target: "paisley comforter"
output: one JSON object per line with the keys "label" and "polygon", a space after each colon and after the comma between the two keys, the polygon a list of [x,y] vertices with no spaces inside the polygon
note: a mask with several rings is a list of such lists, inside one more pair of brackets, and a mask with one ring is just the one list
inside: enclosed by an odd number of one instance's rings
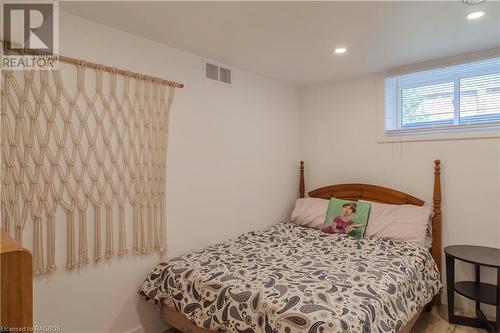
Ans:
{"label": "paisley comforter", "polygon": [[171,307],[184,314],[197,326],[216,331],[277,333],[382,332],[395,332],[414,316],[419,308],[425,305],[441,288],[440,277],[435,263],[427,250],[419,245],[380,239],[358,239],[338,234],[325,234],[320,231],[287,223],[283,223],[260,231],[250,232],[228,242],[208,247],[203,250],[160,263],[146,279],[139,292],[141,298],[148,302]]}

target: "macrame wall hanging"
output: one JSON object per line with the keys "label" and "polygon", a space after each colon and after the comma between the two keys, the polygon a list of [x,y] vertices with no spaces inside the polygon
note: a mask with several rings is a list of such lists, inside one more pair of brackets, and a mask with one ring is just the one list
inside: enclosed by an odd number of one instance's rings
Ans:
{"label": "macrame wall hanging", "polygon": [[66,269],[88,264],[90,260],[99,261],[102,257],[109,258],[116,254],[122,257],[130,248],[132,253],[158,252],[163,255],[166,250],[165,204],[167,138],[169,111],[176,87],[183,86],[177,83],[63,57],[58,70],[3,71],[1,93],[1,200],[2,228],[22,244],[26,233],[32,237],[33,264],[36,275],[56,270],[56,245],[61,236],[66,238]]}

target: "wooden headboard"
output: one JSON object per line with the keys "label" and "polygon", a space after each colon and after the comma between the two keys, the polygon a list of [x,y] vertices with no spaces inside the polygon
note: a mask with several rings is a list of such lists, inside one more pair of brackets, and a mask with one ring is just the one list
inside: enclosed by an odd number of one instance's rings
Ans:
{"label": "wooden headboard", "polygon": [[[341,199],[354,200],[365,200],[383,203],[400,205],[405,204],[411,204],[419,206],[423,206],[425,201],[400,191],[393,189],[375,185],[365,184],[337,184],[318,188],[308,192],[309,197],[318,198],[329,199],[333,197]],[[433,239],[431,253],[437,265],[440,272],[442,271],[441,226],[441,193],[440,170],[440,160],[434,160],[434,167],[433,214],[432,225],[433,229],[432,234]],[[300,173],[299,192],[300,198],[305,198],[304,161],[300,161]],[[439,297],[435,296],[434,303],[439,303]]]}

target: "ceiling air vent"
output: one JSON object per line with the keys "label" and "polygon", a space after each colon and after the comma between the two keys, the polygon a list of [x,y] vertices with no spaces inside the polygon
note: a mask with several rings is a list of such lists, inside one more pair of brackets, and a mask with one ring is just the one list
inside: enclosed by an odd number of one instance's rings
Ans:
{"label": "ceiling air vent", "polygon": [[211,63],[205,62],[204,63],[204,78],[209,80],[216,81],[217,81],[226,85],[231,85],[232,81],[232,79],[231,70]]}

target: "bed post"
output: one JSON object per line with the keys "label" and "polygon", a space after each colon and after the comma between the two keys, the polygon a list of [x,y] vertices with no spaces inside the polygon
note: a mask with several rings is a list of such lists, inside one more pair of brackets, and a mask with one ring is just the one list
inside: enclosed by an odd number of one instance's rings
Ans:
{"label": "bed post", "polygon": [[[441,231],[441,223],[442,219],[441,208],[441,195],[440,164],[440,160],[435,160],[434,173],[434,181],[433,202],[433,206],[432,231],[433,238],[432,249],[432,255],[437,265],[440,272],[442,272],[442,254]],[[433,300],[433,304],[438,305],[441,303],[440,295],[438,293]]]}
{"label": "bed post", "polygon": [[304,198],[305,196],[305,190],[304,171],[304,161],[300,161],[300,171],[299,190],[299,196],[300,198]]}

